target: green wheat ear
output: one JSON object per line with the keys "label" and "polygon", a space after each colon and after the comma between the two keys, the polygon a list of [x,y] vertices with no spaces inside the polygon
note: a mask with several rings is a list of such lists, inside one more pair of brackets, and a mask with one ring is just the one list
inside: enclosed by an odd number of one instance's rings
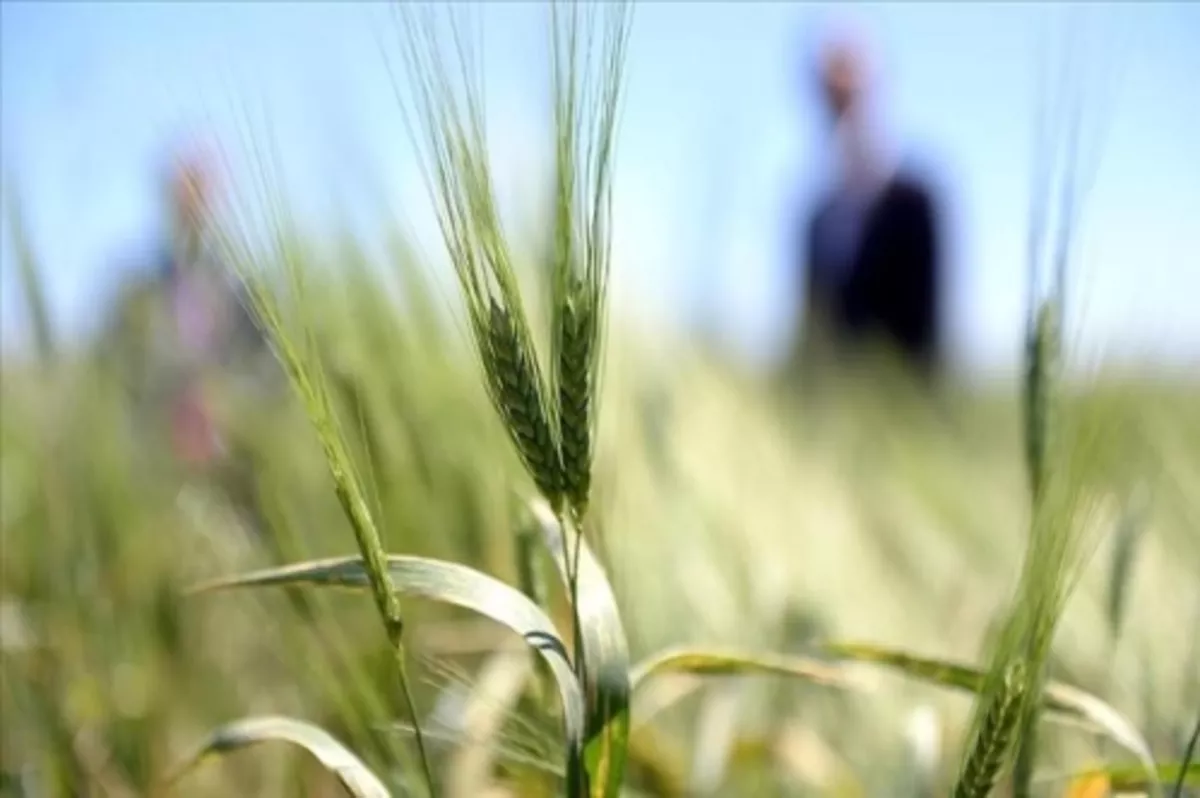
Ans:
{"label": "green wheat ear", "polygon": [[[1017,780],[1031,767],[1036,733],[1038,699],[1046,678],[1046,667],[1054,635],[1065,604],[1094,547],[1098,527],[1093,516],[1091,465],[1104,451],[1105,431],[1090,414],[1055,433],[1045,454],[1055,467],[1042,472],[1018,588],[1009,608],[995,653],[991,658],[987,687],[977,701],[969,747],[960,774],[955,796],[985,795],[1009,765],[1013,748],[1024,749],[1024,758],[1018,757]],[[1020,672],[1013,673],[1013,663],[1020,663]]]}
{"label": "green wheat ear", "polygon": [[554,114],[556,145],[554,249],[552,275],[552,393],[556,395],[565,496],[577,516],[585,515],[590,495],[598,399],[604,313],[609,271],[612,168],[617,115],[622,85],[622,68],[630,23],[631,5],[613,2],[605,7],[598,63],[588,61],[594,47],[588,37],[581,41],[578,4],[572,4],[565,14],[552,5]]}
{"label": "green wheat ear", "polygon": [[482,349],[484,368],[490,392],[522,460],[542,494],[555,506],[560,502],[562,477],[559,453],[553,439],[550,422],[542,399],[538,375],[533,365],[534,354],[524,343],[516,328],[512,315],[499,303],[493,300],[490,304],[486,333],[486,342]]}
{"label": "green wheat ear", "polygon": [[593,397],[594,383],[592,378],[597,342],[593,324],[596,308],[584,290],[575,289],[566,294],[561,311],[559,339],[560,343],[558,393],[563,475],[566,498],[581,516],[586,512],[591,484]]}
{"label": "green wheat ear", "polygon": [[998,781],[1016,737],[1015,733],[1021,720],[1021,711],[1027,691],[1026,672],[1023,662],[1018,659],[1008,665],[999,688],[990,699],[955,789],[954,798],[987,798]]}
{"label": "green wheat ear", "polygon": [[[590,490],[597,387],[609,258],[613,143],[631,5],[618,2],[591,9],[572,2],[566,12],[551,4],[556,166],[550,378],[544,381],[512,264],[511,251],[497,211],[485,140],[481,65],[450,11],[456,65],[445,64],[433,14],[406,5],[397,9],[404,31],[403,52],[414,99],[411,107],[400,98],[420,153],[419,164],[436,205],[439,224],[467,306],[472,334],[490,397],[537,488],[557,511],[568,504],[578,518],[586,511]],[[602,16],[599,48],[593,46],[592,15]]]}
{"label": "green wheat ear", "polygon": [[1048,457],[1051,446],[1050,437],[1054,430],[1055,386],[1054,381],[1059,367],[1060,345],[1058,303],[1052,300],[1042,302],[1030,327],[1027,343],[1027,370],[1024,391],[1026,421],[1025,426],[1026,459],[1031,492],[1034,503],[1038,501],[1047,479]]}
{"label": "green wheat ear", "polygon": [[512,262],[512,251],[497,208],[485,136],[481,67],[469,37],[462,32],[457,8],[445,11],[458,64],[446,64],[435,14],[431,8],[405,5],[395,8],[403,29],[402,50],[413,99],[411,106],[401,95],[401,105],[419,154],[418,162],[435,205],[441,232],[464,299],[475,350],[491,402],[501,418],[523,464],[544,497],[555,509],[562,506],[562,479],[553,394],[543,377]]}

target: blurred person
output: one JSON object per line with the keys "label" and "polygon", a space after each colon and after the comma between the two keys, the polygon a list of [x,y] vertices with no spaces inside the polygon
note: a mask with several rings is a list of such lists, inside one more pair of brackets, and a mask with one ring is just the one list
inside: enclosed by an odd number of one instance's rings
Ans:
{"label": "blurred person", "polygon": [[831,358],[838,363],[857,357],[867,345],[881,344],[898,355],[901,363],[924,380],[932,381],[939,373],[942,357],[940,326],[943,259],[940,244],[940,212],[931,187],[899,166],[873,116],[870,102],[871,74],[866,48],[861,39],[844,35],[829,39],[821,51],[816,69],[820,101],[832,138],[830,155],[835,177],[803,219],[800,252],[805,301],[794,352],[808,374]]}
{"label": "blurred person", "polygon": [[206,243],[206,230],[211,221],[216,185],[210,162],[202,151],[194,150],[172,157],[164,180],[169,225],[149,277],[129,287],[118,307],[115,323],[103,344],[109,357],[118,359],[139,410],[139,422],[165,423],[172,451],[178,463],[193,469],[204,469],[223,460],[225,442],[216,417],[214,382],[227,388],[231,377],[262,377],[262,360],[268,349],[245,305],[239,286]]}

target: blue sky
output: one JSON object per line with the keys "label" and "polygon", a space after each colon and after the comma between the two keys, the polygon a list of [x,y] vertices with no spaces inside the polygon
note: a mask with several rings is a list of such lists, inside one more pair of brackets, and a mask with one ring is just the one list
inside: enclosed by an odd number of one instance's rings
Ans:
{"label": "blue sky", "polygon": [[[150,246],[160,228],[157,173],[173,134],[202,126],[227,143],[237,136],[236,97],[264,103],[294,199],[313,221],[336,214],[366,219],[370,187],[384,191],[391,208],[435,252],[429,212],[376,33],[394,34],[384,5],[297,3],[3,3],[0,36],[0,147],[4,174],[20,189],[34,242],[49,272],[52,307],[59,325],[78,333],[94,325],[100,301]],[[1101,158],[1079,231],[1074,323],[1085,356],[1147,357],[1178,366],[1200,360],[1200,91],[1200,4],[1061,6],[1015,3],[863,5],[854,12],[881,51],[883,109],[899,146],[932,168],[954,214],[951,327],[957,359],[973,368],[1007,370],[1016,359],[1025,290],[1025,251],[1039,46],[1075,37],[1088,45],[1082,87],[1095,119],[1107,122]],[[616,187],[616,307],[649,323],[703,325],[747,358],[765,362],[778,353],[794,309],[791,252],[798,202],[821,176],[824,150],[803,60],[832,9],[812,3],[642,3],[635,14]],[[544,13],[537,4],[496,3],[484,9],[491,143],[497,156],[500,189],[518,224],[532,215],[545,165],[546,77]],[[6,231],[1,299],[6,347],[20,340],[21,319]]]}

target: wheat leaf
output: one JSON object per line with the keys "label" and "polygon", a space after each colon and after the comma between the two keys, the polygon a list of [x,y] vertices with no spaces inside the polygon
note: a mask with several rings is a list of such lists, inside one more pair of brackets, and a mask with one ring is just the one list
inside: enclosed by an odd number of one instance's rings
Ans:
{"label": "wheat leaf", "polygon": [[[1152,778],[1156,770],[1153,757],[1144,738],[1130,721],[1104,701],[1080,689],[1057,682],[1049,681],[1044,684],[1041,700],[1041,710],[1050,721],[1072,725],[1080,724],[1109,738],[1137,757],[1146,775]],[[828,654],[840,660],[878,665],[919,680],[978,693],[984,688],[986,672],[967,665],[913,655],[908,653],[869,644],[835,642],[823,644],[822,649]]]}
{"label": "wheat leaf", "polygon": [[824,685],[835,686],[848,686],[848,681],[842,668],[804,657],[748,652],[679,648],[663,651],[641,662],[631,670],[632,689],[635,693],[654,677],[665,673],[687,673],[701,675],[744,675],[755,674],[789,676]]}
{"label": "wheat leaf", "polygon": [[[542,531],[544,544],[552,555],[562,579],[567,583],[569,573],[576,573],[576,607],[583,658],[582,672],[588,719],[585,750],[585,762],[590,778],[590,795],[608,798],[619,796],[626,762],[630,720],[629,711],[631,690],[628,645],[613,591],[601,565],[585,542],[573,529],[565,532],[545,501],[535,500],[530,506]],[[565,552],[571,552],[577,566],[569,571]]]}
{"label": "wheat leaf", "polygon": [[[412,556],[392,555],[387,558],[392,585],[399,594],[436,600],[469,609],[491,618],[516,632],[543,658],[553,673],[564,709],[564,726],[568,755],[568,772],[573,773],[571,765],[581,754],[585,720],[583,696],[570,664],[564,644],[550,619],[531,600],[514,588],[490,576],[460,564]],[[210,581],[193,589],[198,592],[237,588],[306,585],[362,589],[368,587],[368,577],[361,558],[346,557],[308,562],[258,571]]]}
{"label": "wheat leaf", "polygon": [[334,774],[349,793],[357,798],[388,798],[389,792],[377,776],[351,752],[327,732],[307,722],[280,716],[262,716],[242,719],[225,725],[215,730],[199,748],[179,766],[169,780],[172,785],[206,759],[265,742],[288,742],[304,748],[319,760],[324,767]]}

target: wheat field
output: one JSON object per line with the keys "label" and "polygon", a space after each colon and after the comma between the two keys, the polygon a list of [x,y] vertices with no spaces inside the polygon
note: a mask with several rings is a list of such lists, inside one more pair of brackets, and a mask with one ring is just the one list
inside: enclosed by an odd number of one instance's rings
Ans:
{"label": "wheat field", "polygon": [[[560,192],[550,272],[506,262],[486,206],[486,162],[450,105],[418,27],[406,62],[430,79],[414,113],[423,120],[440,203],[462,302],[449,314],[430,267],[402,246],[383,251],[347,236],[318,241],[285,227],[266,249],[238,249],[233,233],[219,240],[253,288],[253,309],[278,354],[206,372],[204,390],[224,434],[221,457],[190,468],[173,455],[159,407],[141,388],[150,355],[132,319],[92,347],[60,348],[43,320],[40,352],[6,358],[0,395],[0,664],[0,795],[668,795],[1183,795],[1200,783],[1200,766],[1187,762],[1200,708],[1200,394],[1195,382],[1114,374],[1056,378],[1053,424],[1089,419],[1100,467],[1081,532],[1045,513],[1055,494],[1029,485],[1094,465],[1029,453],[1028,382],[948,383],[934,399],[887,369],[834,376],[813,396],[686,340],[649,333],[606,301],[606,237],[604,217],[604,161],[624,35],[619,22],[605,34],[596,107],[570,105],[574,45],[565,24],[558,78],[559,179],[577,169],[583,196]],[[21,255],[30,318],[41,319],[36,252]],[[1038,718],[1032,773],[1021,774],[1024,741]],[[1027,628],[1034,642],[1024,655],[1005,643]],[[179,770],[208,738],[205,761]]]}

